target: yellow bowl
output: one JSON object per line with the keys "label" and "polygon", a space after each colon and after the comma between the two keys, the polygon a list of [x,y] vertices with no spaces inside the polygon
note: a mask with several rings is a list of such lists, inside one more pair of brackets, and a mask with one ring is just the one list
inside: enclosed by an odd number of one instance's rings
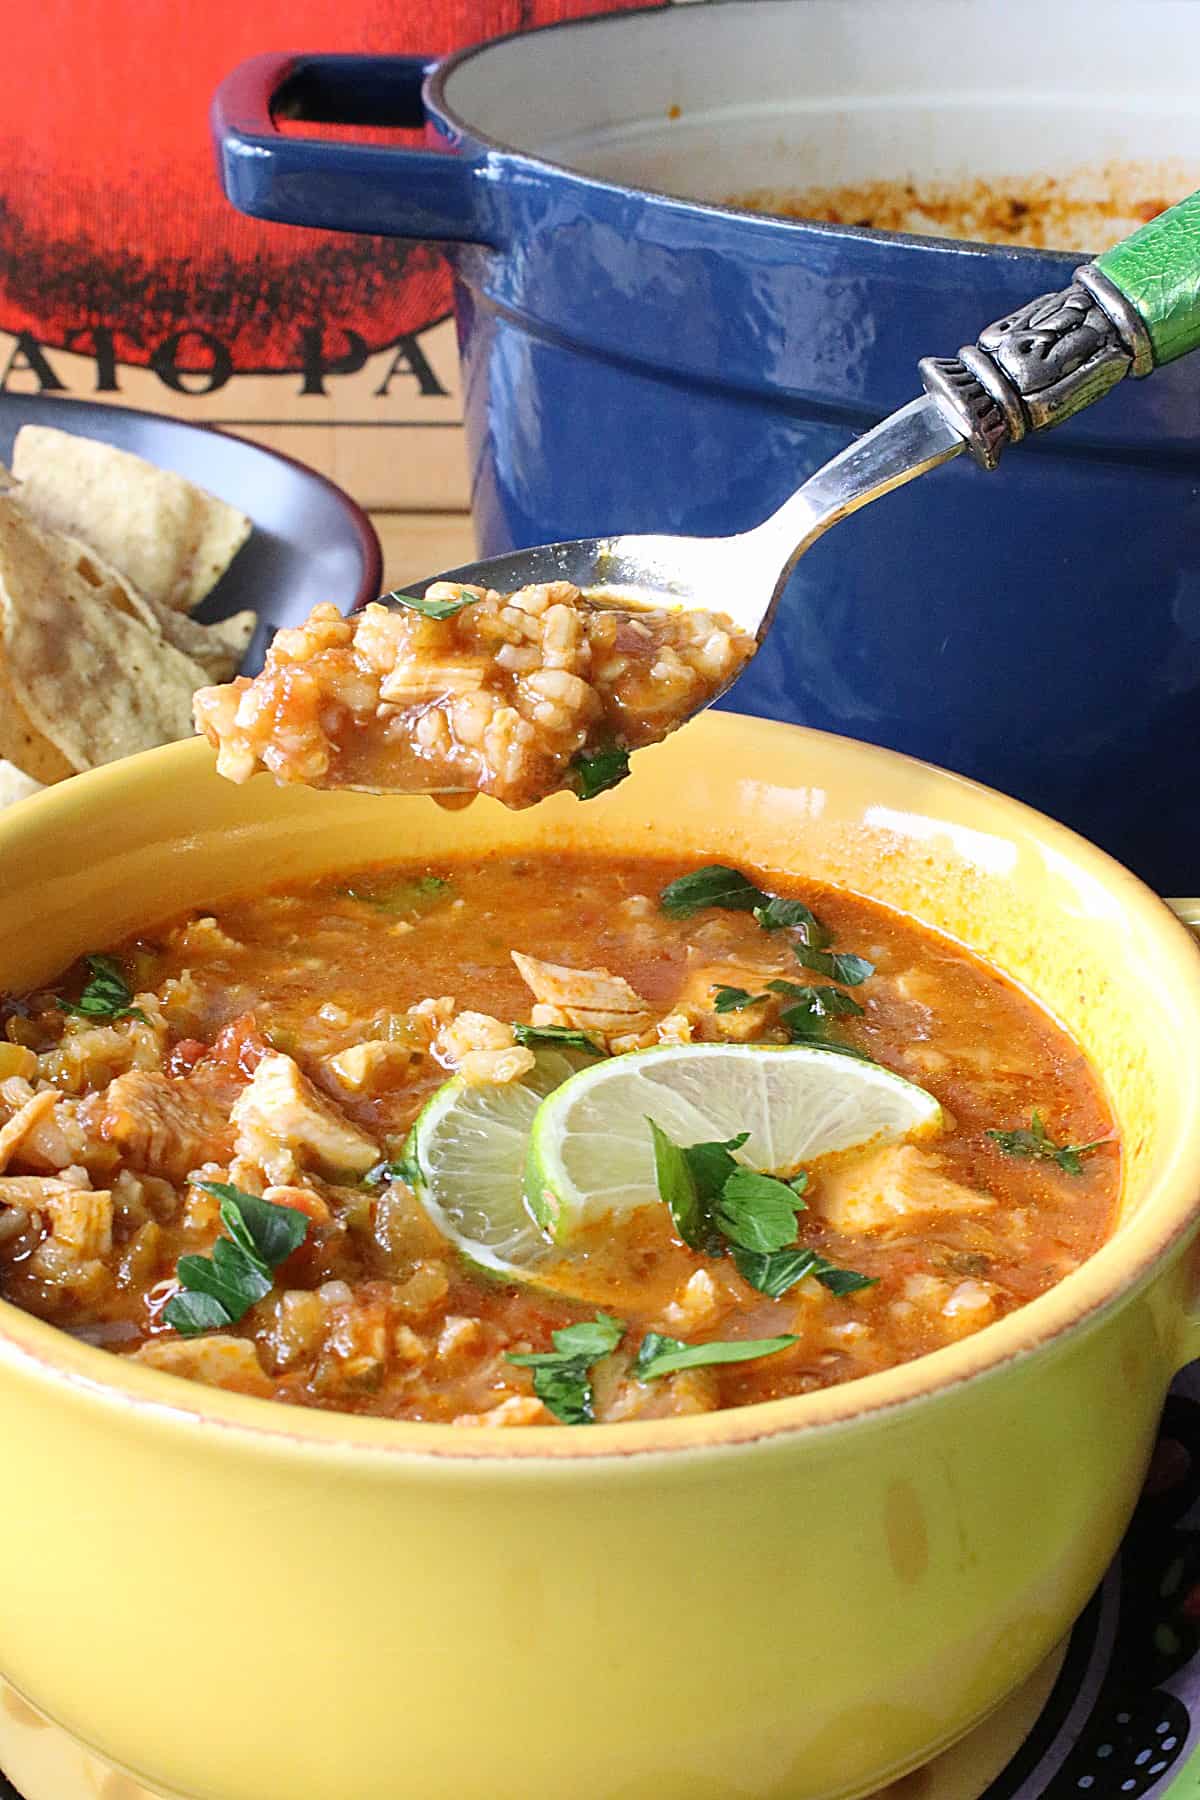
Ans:
{"label": "yellow bowl", "polygon": [[392,802],[221,783],[203,744],[178,745],[74,780],[0,817],[0,986],[20,986],[177,909],[383,857],[433,857],[518,847],[671,852],[800,872],[866,892],[959,938],[1038,994],[1092,1056],[1116,1108],[1128,1151],[1121,1223],[1112,1242],[1052,1292],[977,1336],[896,1370],[818,1394],[697,1418],[568,1430],[460,1430],[308,1412],[205,1389],[106,1355],[0,1305],[0,1431],[4,1524],[0,1537],[0,1674],[61,1726],[158,1791],[204,1800],[734,1800],[850,1800],[931,1756],[987,1714],[1044,1659],[1096,1585],[1133,1509],[1168,1379],[1200,1340],[1191,1315],[1200,1158],[1200,953],[1164,905],[1100,851],[1012,801],[932,768],[848,740],[714,714],[637,760],[631,781],[588,806],[563,797],[516,816],[485,802],[452,815],[421,799]]}

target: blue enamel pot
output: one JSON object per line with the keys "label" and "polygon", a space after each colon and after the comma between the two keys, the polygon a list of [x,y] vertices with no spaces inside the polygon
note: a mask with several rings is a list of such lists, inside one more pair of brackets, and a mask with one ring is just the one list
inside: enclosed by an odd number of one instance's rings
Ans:
{"label": "blue enamel pot", "polygon": [[[764,216],[724,203],[749,189],[891,176],[1054,175],[1083,196],[1108,158],[1137,158],[1148,200],[1174,199],[1200,184],[1200,121],[1191,78],[1200,48],[1200,8],[1168,0],[1049,7],[1020,0],[713,0],[588,19],[492,42],[450,57],[262,56],[234,71],[217,94],[214,117],[225,189],[241,210],[272,221],[442,241],[453,260],[475,516],[482,553],[608,531],[737,532],[757,522],[851,438],[918,391],[917,358],[951,354],[989,322],[1037,294],[1061,288],[1095,243],[1060,252],[1002,248]],[[1049,438],[1014,448],[990,476],[961,461],[881,501],[833,531],[802,560],[766,645],[731,695],[737,709],[833,730],[913,753],[1003,788],[1088,834],[1167,893],[1200,886],[1200,792],[1184,761],[1200,742],[1200,366],[1186,358],[1143,382],[1132,382]],[[423,149],[278,132],[278,118],[426,128]]]}

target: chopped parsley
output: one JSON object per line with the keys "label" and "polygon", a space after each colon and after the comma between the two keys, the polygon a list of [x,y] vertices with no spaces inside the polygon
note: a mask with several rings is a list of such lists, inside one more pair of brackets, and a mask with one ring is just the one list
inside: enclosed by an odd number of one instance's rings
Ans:
{"label": "chopped parsley", "polygon": [[383,1160],[377,1163],[361,1177],[362,1184],[371,1187],[379,1186],[386,1181],[400,1181],[414,1187],[419,1178],[419,1170],[417,1164],[406,1156],[396,1160]]}
{"label": "chopped parsley", "polygon": [[571,763],[571,785],[580,800],[588,800],[615,786],[630,773],[628,750],[614,746],[590,753],[580,752]]}
{"label": "chopped parsley", "polygon": [[[832,935],[803,901],[767,894],[736,868],[718,864],[705,866],[668,884],[659,895],[660,908],[669,918],[686,919],[707,907],[750,912],[764,931],[788,930],[796,934],[790,943],[794,954],[804,968],[849,988],[859,986],[875,973],[874,964],[854,953],[829,951]],[[828,1040],[827,1021],[840,1015],[861,1015],[863,1008],[848,995],[834,988],[771,980],[767,987],[794,1002],[781,1016],[792,1042],[820,1042],[866,1061],[874,1060],[864,1052]],[[736,986],[718,984],[713,987],[713,1011],[719,1014],[744,1010],[766,997]]]}
{"label": "chopped parsley", "polygon": [[749,1136],[746,1132],[726,1141],[703,1142],[687,1147],[677,1146],[653,1120],[647,1119],[653,1139],[657,1185],[681,1240],[691,1248],[714,1256],[724,1254],[725,1238],[715,1214],[725,1184],[740,1167],[730,1152],[742,1147]]}
{"label": "chopped parsley", "polygon": [[769,897],[759,889],[741,872],[729,866],[716,864],[705,866],[668,884],[659,895],[660,910],[669,917],[682,920],[710,907],[734,911],[751,911],[769,904]]}
{"label": "chopped parsley", "polygon": [[825,976],[846,986],[859,986],[875,972],[874,965],[856,954],[831,952],[811,947],[805,942],[795,942],[792,946],[794,955],[804,968]]}
{"label": "chopped parsley", "polygon": [[656,1332],[648,1332],[641,1345],[632,1372],[637,1380],[648,1381],[685,1369],[713,1365],[738,1363],[777,1353],[798,1341],[795,1335],[789,1334],[757,1340],[717,1341],[692,1345]]}
{"label": "chopped parsley", "polygon": [[1080,1175],[1083,1169],[1082,1157],[1113,1140],[1109,1136],[1079,1144],[1057,1145],[1049,1135],[1039,1110],[1033,1109],[1029,1126],[1008,1130],[989,1129],[985,1135],[995,1142],[1003,1154],[1014,1157],[1052,1162],[1069,1175]]}
{"label": "chopped parsley", "polygon": [[[592,1375],[595,1364],[619,1348],[628,1328],[622,1321],[598,1312],[594,1320],[552,1331],[553,1351],[530,1353],[507,1353],[507,1362],[532,1369],[534,1393],[561,1423],[582,1426],[596,1422]],[[652,1331],[646,1334],[629,1372],[639,1381],[649,1381],[689,1368],[747,1361],[779,1352],[797,1341],[793,1334],[763,1339],[690,1344]]]}
{"label": "chopped parsley", "polygon": [[772,1298],[778,1298],[810,1274],[837,1296],[844,1296],[876,1284],[877,1279],[858,1272],[837,1267],[812,1250],[795,1248],[762,1254],[735,1247],[732,1253],[734,1263],[742,1277],[754,1288]]}
{"label": "chopped parsley", "polygon": [[[829,1020],[839,1016],[861,1016],[865,1010],[853,997],[834,987],[803,985],[780,979],[767,982],[768,990],[782,995],[793,1003],[780,1013],[780,1022],[787,1031],[791,1042],[815,1045],[868,1062],[875,1060],[868,1052],[835,1039],[829,1035]],[[714,1000],[713,1011],[718,1014],[741,1010],[770,998],[768,994],[752,994],[743,989],[718,985],[713,988]],[[849,957],[842,959],[822,959],[862,963],[863,959]],[[872,965],[863,963],[864,968],[870,972]]]}
{"label": "chopped parsley", "polygon": [[383,603],[393,603],[401,607],[412,610],[430,619],[441,621],[454,617],[468,606],[477,602],[482,596],[460,587],[456,599],[434,600],[424,596],[414,596],[394,589],[382,596]]}
{"label": "chopped parsley", "polygon": [[803,1198],[794,1188],[770,1175],[760,1173],[748,1167],[737,1166],[723,1185],[715,1216],[722,1234],[732,1246],[756,1253],[771,1253],[794,1243],[797,1226],[796,1214],[806,1206]]}
{"label": "chopped parsley", "polygon": [[796,899],[761,896],[765,904],[754,908],[756,921],[764,930],[791,929],[797,930],[803,943],[815,949],[824,948],[831,940],[831,935],[804,903]]}
{"label": "chopped parsley", "polygon": [[719,1014],[742,1010],[761,1001],[765,996],[752,994],[742,988],[724,984],[716,984],[713,988],[713,1010]]}
{"label": "chopped parsley", "polygon": [[[803,1038],[820,1034],[815,1028],[823,1020],[840,1015],[862,1015],[864,1008],[849,996],[830,988],[802,985],[781,979],[768,982],[768,989],[792,1000],[796,1005],[782,1016],[794,1036]],[[872,963],[855,955],[812,950],[802,944],[793,944],[793,950],[798,960],[807,968],[826,975],[847,986],[861,985],[875,971]],[[766,999],[766,994],[753,994],[740,987],[718,984],[713,987],[713,1011],[719,1014],[743,1010]]]}
{"label": "chopped parsley", "polygon": [[697,1185],[683,1148],[675,1144],[652,1119],[648,1119],[654,1150],[656,1181],[660,1197],[670,1213],[677,1234],[684,1243],[694,1249],[701,1249],[706,1242],[706,1215],[700,1201]]}
{"label": "chopped parsley", "polygon": [[574,1049],[596,1056],[603,1056],[605,1052],[595,1041],[584,1032],[563,1026],[541,1026],[519,1022],[512,1025],[515,1041],[522,1046],[534,1048],[543,1045]]}
{"label": "chopped parsley", "polygon": [[594,1402],[591,1373],[595,1364],[618,1348],[625,1334],[626,1325],[608,1315],[598,1312],[594,1320],[558,1329],[550,1333],[554,1351],[506,1355],[508,1362],[533,1369],[533,1385],[535,1394],[560,1422],[568,1424],[594,1423]]}
{"label": "chopped parsley", "polygon": [[146,1022],[146,1013],[132,1005],[133,995],[119,964],[112,956],[93,954],[84,958],[90,976],[78,1000],[73,1002],[60,998],[56,1002],[59,1009],[74,1016],[114,1021],[131,1017]]}
{"label": "chopped parsley", "polygon": [[818,1257],[818,1265],[811,1271],[817,1280],[836,1296],[841,1297],[878,1284],[878,1279],[856,1271],[836,1267]]}
{"label": "chopped parsley", "polygon": [[744,1166],[736,1161],[731,1153],[744,1147],[749,1134],[744,1132],[724,1141],[701,1142],[683,1149],[682,1153],[695,1182],[709,1235],[716,1233],[716,1248],[718,1255],[723,1248],[723,1235],[711,1217],[731,1176]]}
{"label": "chopped parsley", "polygon": [[814,1031],[796,1035],[793,1031],[792,1042],[806,1044],[812,1047],[873,1064],[876,1060],[868,1051]]}
{"label": "chopped parsley", "polygon": [[203,1335],[220,1329],[232,1322],[231,1314],[222,1300],[199,1289],[182,1291],[172,1296],[164,1310],[164,1318],[181,1336]]}
{"label": "chopped parsley", "polygon": [[372,887],[369,881],[360,886],[347,888],[345,892],[349,898],[388,913],[424,913],[449,895],[452,886],[446,877],[428,874],[418,878],[383,887]]}
{"label": "chopped parsley", "polygon": [[781,1012],[780,1019],[793,1043],[816,1043],[870,1060],[866,1055],[830,1039],[828,1033],[829,1020],[843,1016],[862,1016],[864,1009],[852,996],[833,986],[803,985],[780,979],[769,982],[767,987],[792,1002]]}
{"label": "chopped parsley", "polygon": [[799,1011],[817,1022],[840,1016],[861,1016],[865,1008],[850,995],[835,987],[797,984],[784,979],[775,979],[767,984],[769,990],[783,996],[793,1002],[792,1011]]}
{"label": "chopped parsley", "polygon": [[179,1259],[176,1272],[182,1289],[169,1300],[163,1312],[164,1320],[183,1336],[193,1336],[238,1322],[252,1306],[269,1294],[274,1284],[273,1270],[305,1240],[310,1222],[300,1210],[269,1202],[227,1183],[202,1181],[194,1184],[219,1199],[221,1220],[229,1236],[217,1239],[209,1256],[187,1254]]}
{"label": "chopped parsley", "polygon": [[874,1284],[874,1278],[836,1267],[814,1251],[796,1247],[797,1214],[807,1208],[803,1197],[810,1178],[805,1170],[787,1180],[759,1172],[736,1161],[732,1153],[746,1144],[748,1132],[727,1140],[679,1147],[653,1120],[647,1119],[653,1140],[657,1186],[681,1240],[692,1249],[717,1258],[730,1249],[736,1268],[751,1285],[775,1299],[810,1273],[836,1294],[845,1295]]}

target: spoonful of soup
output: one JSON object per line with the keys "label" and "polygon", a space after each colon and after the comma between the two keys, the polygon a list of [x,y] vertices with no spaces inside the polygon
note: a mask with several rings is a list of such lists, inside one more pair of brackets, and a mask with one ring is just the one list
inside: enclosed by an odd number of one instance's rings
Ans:
{"label": "spoonful of soup", "polygon": [[625,776],[630,751],[660,740],[726,691],[761,644],[797,560],[821,535],[860,507],[965,452],[991,472],[1008,446],[1070,418],[1128,376],[1142,377],[1200,344],[1200,200],[1197,193],[1075,273],[1069,289],[1038,298],[987,328],[955,357],[921,360],[924,395],[898,410],[823,466],[759,526],[734,536],[624,535],[557,543],[508,553],[391,594],[346,619],[331,605],[318,606],[303,627],[277,633],[259,676],[201,690],[195,697],[195,722],[216,747],[220,773],[239,782],[265,767],[281,782],[382,792],[432,792],[451,804],[485,791],[514,808],[564,788],[589,799]]}

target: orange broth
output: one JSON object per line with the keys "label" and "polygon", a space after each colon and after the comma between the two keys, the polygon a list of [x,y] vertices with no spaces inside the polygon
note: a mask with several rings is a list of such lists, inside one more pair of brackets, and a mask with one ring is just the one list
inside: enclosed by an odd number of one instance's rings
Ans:
{"label": "orange broth", "polygon": [[[683,920],[664,915],[659,892],[693,865],[555,855],[367,871],[236,901],[156,929],[114,951],[145,1020],[78,1018],[59,1009],[59,997],[79,994],[87,974],[72,970],[55,989],[9,1001],[0,1060],[0,1121],[37,1116],[0,1167],[0,1294],[88,1340],[179,1373],[298,1405],[460,1424],[555,1422],[510,1354],[551,1350],[551,1332],[604,1311],[626,1327],[620,1347],[591,1370],[597,1420],[702,1411],[803,1393],[884,1369],[947,1344],[1026,1303],[1071,1272],[1105,1239],[1114,1218],[1121,1162],[1110,1110],[1083,1053],[1024,992],[955,944],[865,898],[795,879],[784,888],[812,908],[838,948],[868,959],[874,971],[852,991],[862,1014],[833,1020],[827,1033],[933,1092],[948,1114],[948,1128],[919,1151],[920,1167],[967,1199],[841,1231],[821,1210],[834,1176],[814,1168],[797,1242],[876,1284],[842,1296],[808,1276],[776,1300],[754,1290],[725,1256],[687,1249],[662,1205],[591,1230],[556,1271],[563,1294],[477,1276],[441,1236],[402,1177],[339,1169],[284,1142],[288,1179],[274,1182],[230,1117],[266,1057],[293,1069],[339,1130],[375,1146],[371,1162],[400,1158],[417,1111],[455,1067],[446,1021],[480,1013],[501,1026],[531,1018],[531,995],[510,957],[514,949],[559,966],[623,976],[651,1014],[649,1033],[708,1041],[749,1030],[742,1013],[715,1014],[709,997],[717,980],[762,992],[771,978],[820,982],[797,965],[790,933],[764,930],[750,913],[706,908]],[[229,1181],[306,1213],[307,1239],[275,1269],[271,1292],[225,1329],[185,1340],[164,1319],[180,1256],[209,1254],[222,1231],[217,1201],[196,1180]],[[792,1346],[757,1360],[636,1380],[632,1360],[649,1330],[693,1343],[794,1334]],[[988,1132],[1028,1127],[1036,1109],[1051,1145],[1091,1145],[1073,1171],[1054,1160],[1009,1154]],[[364,1044],[381,1046],[356,1089],[333,1060]],[[764,1009],[755,1030],[769,1042],[787,1038],[779,1008]]]}

